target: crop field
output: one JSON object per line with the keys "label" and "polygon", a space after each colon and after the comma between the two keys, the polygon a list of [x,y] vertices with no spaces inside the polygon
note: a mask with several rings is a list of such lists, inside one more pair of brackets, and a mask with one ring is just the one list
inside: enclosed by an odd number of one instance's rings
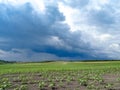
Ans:
{"label": "crop field", "polygon": [[15,63],[9,64],[11,63],[5,64],[0,64],[0,90],[120,90],[120,61],[105,61],[87,62],[64,62],[60,61],[62,62],[54,62],[36,63]]}

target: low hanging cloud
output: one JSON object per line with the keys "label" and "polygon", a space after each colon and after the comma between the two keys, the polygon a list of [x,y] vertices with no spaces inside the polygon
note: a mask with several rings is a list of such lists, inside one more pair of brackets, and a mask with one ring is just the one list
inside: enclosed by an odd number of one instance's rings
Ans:
{"label": "low hanging cloud", "polygon": [[39,0],[0,0],[0,55],[0,59],[8,60],[25,61],[29,61],[52,60],[66,60],[73,59],[71,60],[78,59],[120,59],[120,42],[119,44],[120,39],[119,38],[120,36],[119,31],[120,33],[119,26],[120,28],[119,20],[120,16],[119,7],[120,9],[119,4],[120,2],[116,0],[114,2],[111,0],[75,0],[73,4],[73,0],[57,0],[59,1],[51,0],[47,1],[43,0],[37,1]]}

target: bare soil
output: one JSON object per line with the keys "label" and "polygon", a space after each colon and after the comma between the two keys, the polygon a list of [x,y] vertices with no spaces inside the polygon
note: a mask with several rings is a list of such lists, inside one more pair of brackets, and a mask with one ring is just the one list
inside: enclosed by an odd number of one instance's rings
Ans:
{"label": "bare soil", "polygon": [[[90,74],[84,74],[81,72],[75,72],[77,73],[70,72],[64,73],[60,72],[56,72],[52,71],[54,72],[44,73],[35,73],[19,74],[13,74],[1,75],[0,78],[1,82],[4,79],[8,79],[9,83],[10,81],[11,86],[3,90],[120,90],[120,74],[114,73],[107,73],[100,75],[98,75],[95,79],[94,77],[97,75],[94,73]],[[87,80],[87,82],[86,82],[82,85],[80,81],[78,80],[83,79]],[[101,77],[102,81],[100,81],[99,77]],[[45,83],[41,85],[40,85],[43,81]],[[93,76],[93,79],[92,77]],[[0,89],[1,90],[3,89]]]}

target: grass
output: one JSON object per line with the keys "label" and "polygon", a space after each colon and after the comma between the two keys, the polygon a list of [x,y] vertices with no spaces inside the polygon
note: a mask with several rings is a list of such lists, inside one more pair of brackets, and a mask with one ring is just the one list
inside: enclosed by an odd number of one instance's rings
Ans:
{"label": "grass", "polygon": [[93,70],[97,70],[110,69],[120,69],[120,61],[103,61],[105,62],[101,61],[101,62],[99,61],[97,62],[56,62],[40,63],[21,63],[5,64],[1,64],[0,67],[0,74],[15,73],[21,73],[36,72],[42,71],[57,70],[91,70],[89,69]]}

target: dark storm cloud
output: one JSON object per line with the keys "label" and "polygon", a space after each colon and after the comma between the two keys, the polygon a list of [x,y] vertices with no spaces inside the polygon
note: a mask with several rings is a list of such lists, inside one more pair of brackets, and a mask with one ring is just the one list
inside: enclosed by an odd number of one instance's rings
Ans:
{"label": "dark storm cloud", "polygon": [[[30,4],[28,3],[24,5],[18,8],[17,8],[10,6],[2,5],[3,7],[4,8],[0,7],[2,8],[0,13],[3,14],[0,18],[1,23],[0,26],[0,36],[2,37],[11,39],[11,48],[21,47],[25,47],[26,48],[33,43],[33,44],[37,44],[37,43],[41,44],[46,42],[43,41],[48,38],[54,34],[54,31],[52,30],[51,29],[52,24],[55,24],[57,20],[57,22],[64,20],[64,15],[63,17],[61,13],[59,13],[56,7],[51,8],[47,8],[46,13],[45,15],[40,14],[39,17],[37,14],[33,15],[33,11],[34,12]],[[52,12],[55,11],[56,11],[56,13]],[[38,40],[40,41],[38,42],[36,42]]]}
{"label": "dark storm cloud", "polygon": [[[30,3],[25,3],[25,4],[19,7],[15,7],[11,5],[1,4],[0,5],[1,10],[0,11],[0,37],[7,39],[8,39],[4,44],[3,46],[3,41],[0,45],[1,50],[6,50],[10,52],[11,50],[14,54],[19,52],[12,49],[29,49],[33,52],[38,53],[49,53],[58,57],[76,57],[85,58],[87,54],[76,50],[74,49],[82,49],[87,47],[79,46],[80,44],[83,45],[82,40],[76,41],[78,40],[76,39],[80,37],[80,34],[78,33],[74,34],[69,31],[69,26],[62,22],[65,20],[65,16],[63,16],[63,14],[59,12],[58,7],[54,6],[48,6],[47,5],[46,10],[43,14],[42,12],[40,13],[35,12],[33,8]],[[43,58],[38,57],[38,60]],[[78,42],[78,43],[73,43],[74,41]],[[82,42],[80,43],[79,43],[80,41]],[[29,51],[28,54],[30,54]],[[54,44],[57,43],[59,44]]]}
{"label": "dark storm cloud", "polygon": [[[110,3],[113,1],[101,0],[97,0],[99,1],[93,0],[67,0],[57,1],[53,0],[49,1],[43,1],[41,0],[38,4],[37,2],[36,4],[37,0],[33,1],[32,0],[28,1],[21,1],[19,0],[11,4],[12,3],[6,2],[1,2],[0,0],[0,57],[1,59],[12,60],[21,60],[27,61],[32,60],[36,61],[40,60],[63,59],[67,60],[70,59],[112,59],[120,55],[116,54],[119,53],[119,49],[120,47],[118,43],[120,41],[118,38],[120,35],[118,34],[119,20],[119,10],[118,12],[119,5],[115,5],[115,3]],[[44,4],[42,8],[40,2],[44,2]],[[117,28],[117,32],[113,31]],[[71,29],[75,29],[72,32]],[[39,6],[39,8],[37,7],[35,6]]]}

